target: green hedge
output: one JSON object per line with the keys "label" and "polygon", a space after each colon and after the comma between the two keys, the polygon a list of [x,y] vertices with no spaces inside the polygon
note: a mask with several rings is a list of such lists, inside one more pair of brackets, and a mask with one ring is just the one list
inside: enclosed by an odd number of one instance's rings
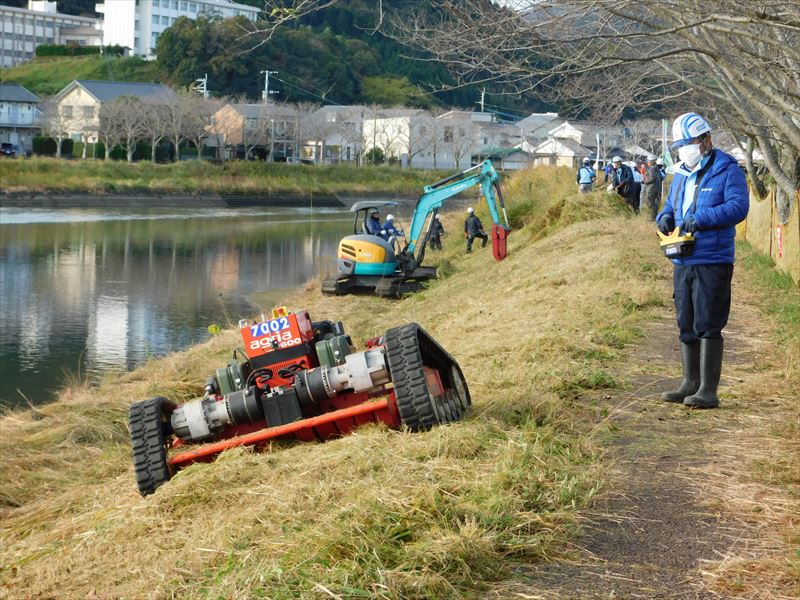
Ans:
{"label": "green hedge", "polygon": [[97,55],[101,54],[101,48],[97,46],[61,45],[49,44],[44,44],[36,47],[35,54],[37,57],[58,56],[74,56]]}

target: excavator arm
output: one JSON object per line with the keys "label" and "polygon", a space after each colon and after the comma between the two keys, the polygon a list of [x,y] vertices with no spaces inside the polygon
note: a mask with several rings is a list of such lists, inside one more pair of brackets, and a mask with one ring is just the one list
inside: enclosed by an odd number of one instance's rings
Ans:
{"label": "excavator arm", "polygon": [[[498,181],[498,176],[490,160],[485,160],[480,164],[427,186],[416,204],[406,245],[397,258],[403,270],[413,269],[423,261],[426,239],[434,217],[446,200],[476,185],[480,185],[490,211],[495,228],[501,228],[503,240],[510,229],[504,203]],[[500,222],[500,211],[502,209],[504,224]]]}

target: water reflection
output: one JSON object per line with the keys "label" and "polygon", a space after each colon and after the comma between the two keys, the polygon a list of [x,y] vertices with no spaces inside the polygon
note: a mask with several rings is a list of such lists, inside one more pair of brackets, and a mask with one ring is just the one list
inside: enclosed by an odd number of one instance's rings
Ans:
{"label": "water reflection", "polygon": [[177,214],[173,211],[27,211],[0,208],[0,404],[21,404],[26,396],[33,403],[49,400],[68,370],[96,376],[109,370],[131,369],[149,356],[158,356],[206,338],[208,323],[234,321],[252,311],[244,296],[252,292],[299,285],[330,264],[340,237],[347,232],[351,219],[342,211],[273,210],[195,210]]}

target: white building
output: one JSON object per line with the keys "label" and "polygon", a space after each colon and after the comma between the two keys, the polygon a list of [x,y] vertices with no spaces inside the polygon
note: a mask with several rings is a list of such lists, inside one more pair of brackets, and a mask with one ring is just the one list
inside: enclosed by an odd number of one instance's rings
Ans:
{"label": "white building", "polygon": [[341,162],[358,162],[362,153],[363,121],[367,108],[359,105],[339,106],[328,105],[322,107],[303,118],[298,125],[298,135],[301,141],[300,158],[323,164],[335,164]]}
{"label": "white building", "polygon": [[12,67],[33,59],[36,47],[43,44],[63,44],[71,42],[81,45],[101,45],[101,35],[92,33],[100,29],[100,23],[97,19],[61,14],[56,11],[56,2],[44,0],[29,0],[28,9],[0,6],[0,68]]}
{"label": "white building", "polygon": [[96,4],[95,10],[104,15],[103,23],[104,45],[117,45],[130,48],[134,55],[152,59],[157,40],[160,34],[182,16],[193,20],[202,15],[216,15],[226,18],[242,16],[254,21],[258,18],[260,11],[257,7],[240,4],[227,0],[106,0],[103,4]]}
{"label": "white building", "polygon": [[37,104],[41,99],[20,85],[0,83],[0,142],[13,144],[17,149],[21,149],[27,152],[32,150],[32,139],[40,130]]}

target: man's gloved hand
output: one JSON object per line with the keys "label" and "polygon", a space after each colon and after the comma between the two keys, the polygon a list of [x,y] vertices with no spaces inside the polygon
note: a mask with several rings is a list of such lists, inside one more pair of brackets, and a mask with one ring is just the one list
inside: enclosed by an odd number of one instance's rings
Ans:
{"label": "man's gloved hand", "polygon": [[688,215],[684,220],[682,226],[682,231],[687,233],[691,233],[693,234],[698,230],[698,226],[693,215]]}
{"label": "man's gloved hand", "polygon": [[668,213],[663,215],[659,221],[657,225],[659,230],[662,234],[667,235],[673,230],[674,230],[675,224],[673,215]]}

